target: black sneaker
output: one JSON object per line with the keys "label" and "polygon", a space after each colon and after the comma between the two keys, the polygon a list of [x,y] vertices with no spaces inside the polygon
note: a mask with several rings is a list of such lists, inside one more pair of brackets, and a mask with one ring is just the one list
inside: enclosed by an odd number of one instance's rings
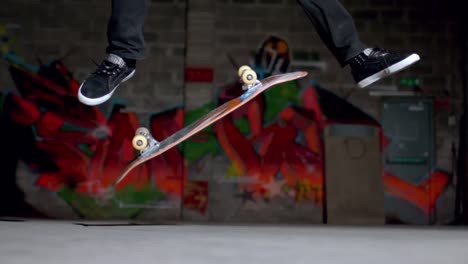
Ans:
{"label": "black sneaker", "polygon": [[356,82],[361,89],[381,79],[404,69],[420,60],[420,56],[416,54],[406,55],[402,55],[392,51],[376,48],[372,49],[367,49],[349,62],[352,69],[352,74]]}
{"label": "black sneaker", "polygon": [[128,67],[123,59],[116,55],[112,54],[108,54],[107,56],[98,67],[81,85],[78,92],[78,100],[84,104],[94,106],[102,103],[108,100],[112,95],[116,89],[122,82],[126,81],[132,77],[136,69]]}

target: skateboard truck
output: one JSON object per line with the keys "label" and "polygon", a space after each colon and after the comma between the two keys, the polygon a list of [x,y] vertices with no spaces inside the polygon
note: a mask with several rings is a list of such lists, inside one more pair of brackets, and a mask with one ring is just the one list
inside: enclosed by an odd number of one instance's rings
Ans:
{"label": "skateboard truck", "polygon": [[144,153],[149,153],[153,150],[159,147],[159,142],[152,137],[148,129],[144,127],[139,127],[136,131],[132,141],[132,145],[135,149],[140,151],[140,155],[144,156],[146,154]]}
{"label": "skateboard truck", "polygon": [[238,73],[240,80],[243,84],[242,87],[243,91],[246,91],[242,95],[240,99],[242,100],[246,98],[258,88],[261,87],[261,82],[257,79],[257,75],[254,70],[252,70],[249,66],[245,65],[244,65],[239,68]]}

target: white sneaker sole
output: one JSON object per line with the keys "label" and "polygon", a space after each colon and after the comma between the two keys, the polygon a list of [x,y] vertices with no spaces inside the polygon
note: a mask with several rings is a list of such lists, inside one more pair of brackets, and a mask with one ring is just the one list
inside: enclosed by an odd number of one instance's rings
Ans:
{"label": "white sneaker sole", "polygon": [[381,79],[390,75],[398,72],[408,67],[416,62],[420,60],[420,56],[416,54],[412,54],[405,59],[397,63],[366,78],[359,82],[358,85],[361,89]]}
{"label": "white sneaker sole", "polygon": [[129,79],[134,75],[135,71],[134,69],[129,75],[125,78],[108,94],[104,96],[97,98],[89,98],[85,96],[81,93],[82,85],[83,87],[84,82],[81,84],[78,93],[78,100],[82,103],[87,105],[92,106],[98,105],[103,103],[110,99],[112,95],[118,87],[121,84]]}

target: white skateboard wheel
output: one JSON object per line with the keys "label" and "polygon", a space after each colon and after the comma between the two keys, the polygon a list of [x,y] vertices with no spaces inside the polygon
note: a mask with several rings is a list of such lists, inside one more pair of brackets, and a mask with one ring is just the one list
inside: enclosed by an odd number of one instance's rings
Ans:
{"label": "white skateboard wheel", "polygon": [[146,136],[150,134],[148,129],[144,127],[140,127],[136,130],[135,135],[141,135]]}

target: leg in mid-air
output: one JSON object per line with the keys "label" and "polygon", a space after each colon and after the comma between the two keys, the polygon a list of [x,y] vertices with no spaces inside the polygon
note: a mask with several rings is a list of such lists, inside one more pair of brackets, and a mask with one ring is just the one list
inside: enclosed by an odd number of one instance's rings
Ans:
{"label": "leg in mid-air", "polygon": [[419,55],[415,54],[408,55],[395,52],[388,50],[368,47],[360,41],[352,16],[347,11],[338,0],[297,0],[297,1],[314,26],[319,36],[330,51],[335,57],[342,67],[349,65],[354,78],[359,87],[363,88],[383,78],[406,68],[420,60]]}
{"label": "leg in mid-air", "polygon": [[135,72],[136,61],[144,58],[144,41],[143,30],[147,9],[146,0],[112,0],[112,10],[108,25],[107,31],[108,45],[106,49],[106,55],[101,64],[97,65],[97,69],[92,73],[88,77],[81,85],[78,94],[79,101],[88,105],[98,105],[108,100],[119,85],[121,83],[131,78]]}

